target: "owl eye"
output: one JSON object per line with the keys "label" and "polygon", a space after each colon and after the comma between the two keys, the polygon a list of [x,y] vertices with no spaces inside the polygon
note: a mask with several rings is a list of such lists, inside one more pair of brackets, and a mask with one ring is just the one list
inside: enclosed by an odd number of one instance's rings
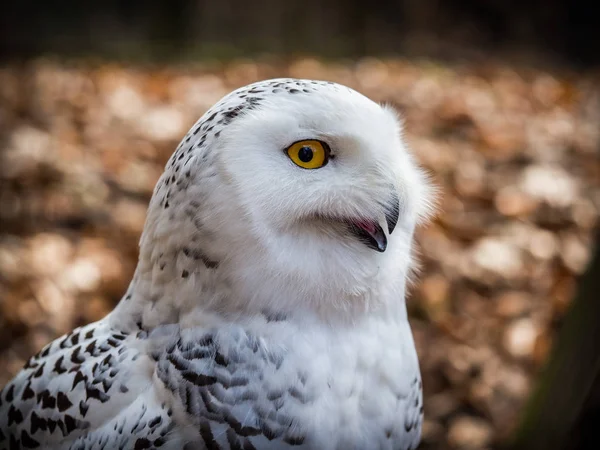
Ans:
{"label": "owl eye", "polygon": [[294,143],[285,150],[289,158],[298,166],[307,169],[317,169],[322,167],[327,164],[330,151],[328,145],[323,142],[316,140],[302,140]]}

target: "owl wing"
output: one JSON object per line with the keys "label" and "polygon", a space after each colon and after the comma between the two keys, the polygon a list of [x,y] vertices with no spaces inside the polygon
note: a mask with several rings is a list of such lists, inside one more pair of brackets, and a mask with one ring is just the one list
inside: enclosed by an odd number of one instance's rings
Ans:
{"label": "owl wing", "polygon": [[[30,448],[101,448],[113,441],[107,448],[120,448],[125,435],[130,440],[132,436],[141,435],[157,439],[167,426],[167,407],[164,412],[156,402],[147,401],[145,405],[138,401],[142,393],[151,386],[151,371],[153,362],[143,355],[136,343],[139,339],[138,333],[128,334],[112,329],[107,319],[79,328],[49,344],[27,362],[24,368],[0,392],[0,449]],[[142,434],[133,428],[137,423],[139,429],[141,422],[148,422]],[[109,424],[116,429],[109,434],[105,428]]]}

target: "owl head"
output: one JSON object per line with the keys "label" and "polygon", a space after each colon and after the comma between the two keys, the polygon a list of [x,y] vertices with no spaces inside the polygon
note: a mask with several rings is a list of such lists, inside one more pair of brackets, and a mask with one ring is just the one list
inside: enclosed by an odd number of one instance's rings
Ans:
{"label": "owl head", "polygon": [[[431,190],[426,178],[413,159],[403,141],[400,120],[391,108],[380,105],[348,87],[329,82],[292,79],[274,79],[248,85],[227,95],[194,124],[169,161],[155,189],[141,242],[139,271],[145,273],[156,286],[186,285],[197,297],[189,302],[210,303],[210,307],[240,311],[269,309],[285,313],[292,311],[310,311],[323,314],[335,311],[369,310],[375,306],[403,302],[405,281],[410,268],[413,234],[416,224],[431,212]],[[197,293],[218,291],[220,295],[206,294],[210,301]]]}

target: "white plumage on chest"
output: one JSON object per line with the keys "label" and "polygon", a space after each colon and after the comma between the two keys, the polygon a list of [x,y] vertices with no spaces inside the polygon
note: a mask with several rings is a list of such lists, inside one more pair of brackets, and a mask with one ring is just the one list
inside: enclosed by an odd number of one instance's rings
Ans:
{"label": "white plumage on chest", "polygon": [[[204,329],[175,331],[167,352],[158,361],[158,376],[165,384],[167,393],[174,391],[169,386],[184,386],[183,393],[172,398],[176,415],[189,423],[189,429],[200,430],[202,422],[222,448],[228,448],[227,428],[237,429],[242,443],[246,440],[257,448],[352,449],[376,448],[381,449],[416,448],[420,434],[422,407],[420,378],[417,359],[407,323],[402,324],[379,321],[348,328],[343,333],[333,333],[327,328],[294,323],[287,320],[270,321],[257,317],[246,326],[230,325],[211,332]],[[202,440],[202,436],[188,436],[192,440]]]}

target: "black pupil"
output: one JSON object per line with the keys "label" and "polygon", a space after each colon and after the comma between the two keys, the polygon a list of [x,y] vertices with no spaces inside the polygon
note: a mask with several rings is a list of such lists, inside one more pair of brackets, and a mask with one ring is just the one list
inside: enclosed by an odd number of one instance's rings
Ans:
{"label": "black pupil", "polygon": [[301,161],[306,163],[310,162],[313,158],[313,149],[307,146],[303,146],[305,147],[300,148],[298,152],[298,157]]}

